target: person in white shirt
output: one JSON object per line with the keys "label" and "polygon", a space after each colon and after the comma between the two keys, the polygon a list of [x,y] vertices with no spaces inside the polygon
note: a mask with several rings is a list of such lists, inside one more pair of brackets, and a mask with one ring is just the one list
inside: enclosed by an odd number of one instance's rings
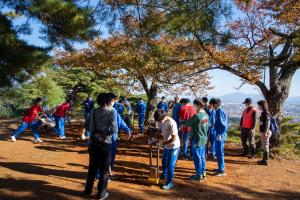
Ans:
{"label": "person in white shirt", "polygon": [[175,166],[177,161],[180,149],[180,139],[178,135],[178,130],[176,122],[170,117],[166,115],[168,114],[164,110],[158,109],[154,114],[154,118],[158,123],[158,127],[163,139],[163,143],[164,147],[162,162],[163,168],[163,174],[161,175],[161,179],[167,178],[166,184],[162,186],[162,189],[166,190],[170,189],[174,187],[174,182],[173,182]]}

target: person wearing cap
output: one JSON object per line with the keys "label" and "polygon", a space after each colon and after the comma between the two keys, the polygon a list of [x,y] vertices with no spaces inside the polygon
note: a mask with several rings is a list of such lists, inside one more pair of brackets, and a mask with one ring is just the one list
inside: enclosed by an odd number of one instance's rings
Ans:
{"label": "person wearing cap", "polygon": [[147,108],[146,103],[142,100],[144,99],[140,98],[139,99],[138,103],[136,107],[136,111],[138,115],[138,122],[139,126],[140,134],[144,134],[144,124],[146,113]]}
{"label": "person wearing cap", "polygon": [[254,157],[256,153],[255,136],[255,130],[257,119],[257,113],[252,103],[252,99],[247,97],[243,103],[246,107],[243,112],[240,122],[241,134],[241,138],[243,149],[243,153],[239,155],[242,156],[247,156],[248,154],[248,150],[249,148],[247,142],[248,141],[250,145],[250,154],[249,158],[253,158]]}
{"label": "person wearing cap", "polygon": [[216,115],[214,128],[216,135],[216,155],[218,164],[218,168],[219,169],[215,170],[215,175],[218,176],[226,176],[225,167],[224,151],[224,147],[226,140],[227,135],[228,119],[227,115],[225,112],[221,107],[221,101],[222,100],[214,98],[210,100],[210,104],[212,105],[216,112]]}
{"label": "person wearing cap", "polygon": [[[182,104],[180,111],[180,122],[186,121],[187,120],[194,116],[196,113],[194,108],[193,105],[190,104],[190,100],[185,98],[181,100]],[[183,145],[182,154],[183,159],[186,160],[188,159],[188,147],[189,137],[189,133],[191,129],[190,127],[182,125],[181,127],[182,141]],[[192,156],[192,148],[190,144],[190,156]],[[191,142],[192,144],[192,141]]]}
{"label": "person wearing cap", "polygon": [[165,111],[167,114],[168,110],[168,104],[166,102],[166,98],[164,97],[162,97],[160,102],[158,103],[157,108],[157,109],[161,109]]}

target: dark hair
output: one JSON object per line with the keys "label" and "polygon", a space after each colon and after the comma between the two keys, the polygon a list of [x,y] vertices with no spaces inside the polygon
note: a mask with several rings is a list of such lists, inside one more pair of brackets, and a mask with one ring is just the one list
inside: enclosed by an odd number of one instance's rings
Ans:
{"label": "dark hair", "polygon": [[106,105],[110,103],[112,100],[117,98],[117,96],[113,93],[108,93],[106,94],[105,103]]}
{"label": "dark hair", "polygon": [[193,103],[193,104],[202,108],[204,107],[204,104],[202,100],[196,99],[195,99]]}
{"label": "dark hair", "polygon": [[104,107],[106,104],[106,94],[104,93],[99,93],[97,97],[97,103],[100,107]]}
{"label": "dark hair", "polygon": [[66,102],[70,103],[72,101],[72,97],[68,96],[70,97],[67,97]]}
{"label": "dark hair", "polygon": [[161,97],[162,100],[167,98],[163,97],[165,96]]}
{"label": "dark hair", "polygon": [[208,98],[206,97],[202,97],[203,104],[204,102],[206,104],[208,102]]}
{"label": "dark hair", "polygon": [[211,98],[209,102],[209,104],[214,105],[218,104],[218,102],[216,98]]}
{"label": "dark hair", "polygon": [[180,99],[180,103],[182,104],[185,103],[185,98],[181,98],[183,99]]}
{"label": "dark hair", "polygon": [[42,102],[42,98],[41,97],[37,97],[34,102],[37,103],[38,103]]}
{"label": "dark hair", "polygon": [[161,122],[167,115],[167,114],[164,110],[160,109],[159,109],[155,111],[154,116],[155,121]]}
{"label": "dark hair", "polygon": [[258,100],[258,104],[257,102],[258,106],[261,106],[262,107],[264,111],[268,112],[269,111],[268,104],[266,100],[260,100],[259,102]]}

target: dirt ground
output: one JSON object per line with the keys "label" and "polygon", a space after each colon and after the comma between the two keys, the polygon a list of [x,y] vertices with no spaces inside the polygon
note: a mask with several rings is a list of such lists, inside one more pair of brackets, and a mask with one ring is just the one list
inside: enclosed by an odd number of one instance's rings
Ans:
{"label": "dirt ground", "polygon": [[[147,184],[148,168],[148,147],[145,143],[145,138],[139,138],[133,141],[120,140],[115,170],[119,178],[109,183],[108,188],[110,195],[109,199],[116,200],[145,199],[226,199],[300,199],[300,161],[279,161],[271,160],[269,167],[259,166],[255,163],[258,159],[241,158],[237,156],[241,148],[238,144],[226,143],[226,161],[227,177],[212,177],[212,170],[216,168],[216,161],[207,161],[208,177],[203,183],[190,182],[187,178],[194,173],[193,162],[179,160],[176,167],[175,188],[169,191],[162,191],[159,186]],[[80,124],[75,124],[67,127],[68,140],[60,141],[57,136],[49,133],[41,133],[44,144],[33,144],[33,136],[28,130],[14,143],[8,140],[9,133],[18,125],[13,120],[0,120],[0,200],[24,199],[55,200],[88,199],[80,194],[84,187],[85,178],[87,174],[88,160],[87,148],[84,142],[78,140],[80,133]],[[95,199],[96,187],[94,193],[91,199]]]}

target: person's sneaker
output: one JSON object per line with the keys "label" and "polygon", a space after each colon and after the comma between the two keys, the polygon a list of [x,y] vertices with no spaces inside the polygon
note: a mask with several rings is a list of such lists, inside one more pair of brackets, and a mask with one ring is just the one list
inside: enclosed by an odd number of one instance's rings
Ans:
{"label": "person's sneaker", "polygon": [[15,136],[11,136],[11,138],[12,142],[16,142],[16,140]]}
{"label": "person's sneaker", "polygon": [[202,174],[203,181],[204,180],[205,180],[207,175],[206,171],[205,170]]}
{"label": "person's sneaker", "polygon": [[59,136],[59,138],[63,140],[67,139],[67,137],[65,136]]}
{"label": "person's sneaker", "polygon": [[216,172],[215,175],[216,176],[220,177],[225,176],[226,176],[226,172],[224,171],[222,172]]}
{"label": "person's sneaker", "polygon": [[109,193],[107,191],[106,194],[102,197],[97,197],[98,200],[103,200],[109,197]]}
{"label": "person's sneaker", "polygon": [[86,137],[83,133],[81,136],[81,140],[86,140]]}
{"label": "person's sneaker", "polygon": [[165,180],[166,178],[166,176],[162,174],[160,177],[160,180]]}
{"label": "person's sneaker", "polygon": [[213,170],[211,171],[215,173],[219,172],[219,169],[215,169]]}
{"label": "person's sneaker", "polygon": [[168,183],[170,184],[163,185],[161,188],[164,190],[168,190],[174,187],[174,184],[172,183]]}
{"label": "person's sneaker", "polygon": [[255,158],[255,155],[249,155],[248,158],[251,159]]}
{"label": "person's sneaker", "polygon": [[42,143],[43,141],[39,138],[38,138],[34,140],[34,143]]}
{"label": "person's sneaker", "polygon": [[189,178],[189,179],[193,181],[200,181],[200,183],[203,179],[203,177],[198,175],[194,175]]}

